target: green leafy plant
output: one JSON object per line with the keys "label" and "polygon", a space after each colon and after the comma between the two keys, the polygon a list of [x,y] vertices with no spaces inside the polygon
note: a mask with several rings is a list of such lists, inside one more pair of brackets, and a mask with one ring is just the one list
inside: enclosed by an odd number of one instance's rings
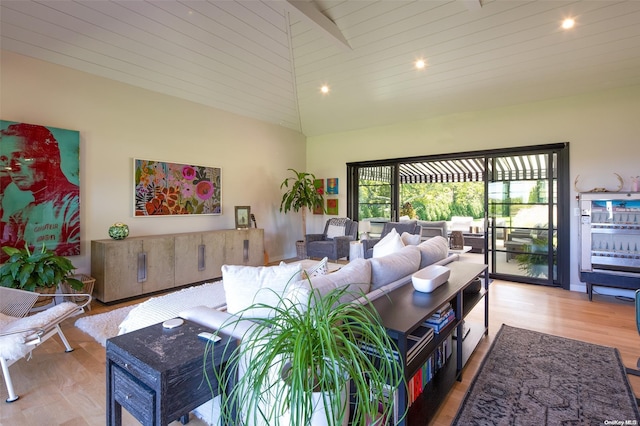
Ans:
{"label": "green leafy plant", "polygon": [[[221,328],[234,327],[242,321],[242,312],[266,308],[274,313],[269,318],[256,320],[241,342],[233,351],[225,368],[216,372],[216,380],[225,386],[237,369],[240,374],[228,397],[240,408],[236,419],[230,409],[232,404],[223,404],[221,414],[228,424],[265,424],[271,426],[308,426],[313,416],[322,418],[324,425],[342,425],[349,403],[342,392],[350,387],[351,421],[354,425],[382,425],[384,418],[391,418],[393,411],[393,390],[406,385],[402,363],[393,356],[399,349],[388,335],[376,311],[370,305],[343,301],[350,298],[345,288],[332,290],[323,296],[312,290],[299,304],[287,298],[280,298],[275,307],[257,303],[241,312]],[[315,412],[318,399],[323,402],[324,414]],[[367,352],[383,355],[368,355]]]}
{"label": "green leafy plant", "polygon": [[53,251],[47,250],[44,243],[40,251],[31,253],[27,245],[23,250],[12,247],[2,247],[3,251],[10,257],[0,268],[0,286],[21,289],[29,291],[35,291],[39,288],[48,288],[55,287],[64,280],[75,290],[80,290],[84,287],[82,282],[70,276],[71,272],[76,269],[68,258],[56,255]]}
{"label": "green leafy plant", "polygon": [[295,212],[302,211],[302,234],[304,240],[306,233],[306,210],[312,210],[317,207],[322,207],[324,212],[324,194],[315,187],[314,182],[316,178],[314,174],[303,172],[299,172],[293,169],[287,169],[292,172],[295,176],[286,178],[280,185],[280,189],[287,188],[281,199],[280,211],[286,213],[291,210]]}

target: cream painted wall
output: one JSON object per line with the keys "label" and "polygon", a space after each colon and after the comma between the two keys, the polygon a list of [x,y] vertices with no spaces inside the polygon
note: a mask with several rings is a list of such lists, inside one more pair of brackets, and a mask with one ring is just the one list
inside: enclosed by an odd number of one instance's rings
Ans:
{"label": "cream painted wall", "polygon": [[[340,215],[346,215],[346,195],[343,189],[346,182],[346,162],[415,156],[563,142],[570,141],[570,175],[572,180],[580,174],[580,189],[600,187],[616,188],[618,182],[613,173],[618,173],[625,178],[625,191],[630,189],[630,176],[640,176],[640,85],[629,88],[607,91],[537,103],[445,116],[432,119],[358,131],[307,138],[307,169],[319,177],[339,177],[341,184]],[[571,288],[584,291],[584,284],[578,280],[578,219],[574,215],[576,193],[572,192],[570,201],[561,207],[570,209],[573,220],[571,224]],[[324,218],[314,217],[312,224],[316,231],[322,226]]]}
{"label": "cream painted wall", "polygon": [[[247,118],[15,54],[2,50],[0,84],[0,119],[9,120],[76,130],[80,131],[81,183],[81,255],[71,259],[80,272],[90,273],[90,240],[108,238],[108,226],[119,221],[127,223],[133,236],[234,228],[234,205],[249,205],[257,220],[258,226],[265,229],[265,246],[272,260],[296,256],[294,241],[300,237],[301,218],[294,214],[284,215],[278,211],[281,194],[279,184],[289,173],[288,168],[305,169],[305,135],[286,128]],[[218,216],[192,216],[137,218],[133,216],[133,158],[151,159],[191,164],[222,167],[223,214]]]}

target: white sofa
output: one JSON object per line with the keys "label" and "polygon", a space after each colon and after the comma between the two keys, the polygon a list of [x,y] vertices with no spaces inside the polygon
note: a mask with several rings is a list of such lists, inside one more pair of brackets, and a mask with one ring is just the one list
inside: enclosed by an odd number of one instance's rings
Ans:
{"label": "white sofa", "polygon": [[[337,271],[324,275],[318,275],[311,278],[311,284],[314,290],[323,293],[335,288],[349,287],[349,296],[359,302],[371,301],[400,286],[410,283],[412,274],[421,269],[433,264],[445,265],[458,259],[458,255],[449,255],[447,238],[441,237],[434,237],[415,246],[406,246],[395,252],[385,256],[366,259],[355,259]],[[216,330],[231,322],[238,326],[238,321],[229,321],[235,313],[245,309],[259,297],[255,291],[252,298],[250,292],[234,288],[238,284],[235,278],[225,277],[225,269],[223,269],[223,279],[227,301],[227,311],[202,306],[195,307],[181,311],[179,316]],[[306,290],[310,287],[309,280],[303,279],[296,282],[287,282],[287,285],[278,284],[270,288],[261,287],[261,290],[269,290],[265,294],[273,295],[274,292],[284,291],[285,286],[289,292],[293,288]],[[240,339],[246,330],[242,327],[234,335]],[[257,283],[253,282],[250,285],[255,287]],[[245,326],[250,327],[249,322]],[[257,314],[254,318],[262,314]]]}

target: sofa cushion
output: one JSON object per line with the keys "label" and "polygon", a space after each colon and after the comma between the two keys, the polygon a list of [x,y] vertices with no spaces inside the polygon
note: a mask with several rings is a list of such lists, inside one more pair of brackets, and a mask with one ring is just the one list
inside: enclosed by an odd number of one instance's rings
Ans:
{"label": "sofa cushion", "polygon": [[389,255],[398,251],[406,245],[402,241],[400,234],[393,228],[390,232],[373,246],[373,257],[380,257]]}
{"label": "sofa cushion", "polygon": [[322,296],[334,289],[348,287],[348,294],[343,301],[353,300],[370,291],[371,273],[371,266],[369,261],[360,258],[352,261],[337,271],[324,275],[315,276],[310,279],[300,280],[292,285],[292,292],[287,297],[299,303],[306,303],[309,296],[309,292],[312,288]]}
{"label": "sofa cushion", "polygon": [[445,258],[448,256],[448,243],[446,238],[440,236],[436,236],[423,242],[417,246],[419,250],[421,257],[419,269],[421,269]]}
{"label": "sofa cushion", "polygon": [[393,282],[411,275],[419,269],[421,257],[419,249],[415,246],[406,246],[399,251],[382,257],[368,259],[371,264],[371,291]]}
{"label": "sofa cushion", "polygon": [[402,241],[405,246],[410,245],[417,245],[420,243],[421,239],[421,235],[419,234],[411,234],[407,232],[403,232],[401,236]]}
{"label": "sofa cushion", "polygon": [[265,318],[271,315],[271,310],[266,308],[256,308],[245,311],[244,310],[259,302],[275,307],[288,292],[292,284],[301,279],[301,263],[294,264],[281,264],[277,266],[260,267],[233,265],[222,265],[222,271],[223,283],[226,295],[227,311],[232,314],[236,314],[243,310],[242,316],[258,318]]}

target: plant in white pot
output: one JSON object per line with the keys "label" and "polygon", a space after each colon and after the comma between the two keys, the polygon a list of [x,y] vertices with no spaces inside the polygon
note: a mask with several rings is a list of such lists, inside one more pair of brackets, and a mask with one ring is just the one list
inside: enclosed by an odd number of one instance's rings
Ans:
{"label": "plant in white pot", "polygon": [[280,185],[280,189],[287,188],[281,199],[280,211],[286,213],[291,210],[295,212],[301,211],[302,215],[302,240],[297,241],[297,245],[304,247],[304,242],[306,234],[306,216],[307,210],[312,210],[318,207],[324,208],[324,195],[321,189],[315,187],[314,182],[316,179],[314,174],[303,172],[299,172],[293,169],[289,169],[295,176],[286,178]]}
{"label": "plant in white pot", "polygon": [[[247,425],[290,426],[324,425],[331,426],[345,425],[350,420],[353,425],[384,425],[384,420],[391,417],[394,409],[390,389],[406,386],[402,364],[393,355],[399,349],[388,335],[377,313],[371,306],[349,301],[354,298],[344,289],[334,289],[321,296],[315,291],[306,291],[280,298],[275,307],[258,303],[246,309],[247,313],[256,309],[268,309],[273,314],[266,318],[257,319],[232,354],[225,368],[216,372],[216,379],[224,384],[238,369],[238,381],[227,396],[238,408],[235,418],[231,408],[234,404],[223,404],[221,411],[222,418],[229,424]],[[220,329],[233,328],[247,319],[241,312]],[[367,348],[385,356],[368,355],[362,347]]]}

